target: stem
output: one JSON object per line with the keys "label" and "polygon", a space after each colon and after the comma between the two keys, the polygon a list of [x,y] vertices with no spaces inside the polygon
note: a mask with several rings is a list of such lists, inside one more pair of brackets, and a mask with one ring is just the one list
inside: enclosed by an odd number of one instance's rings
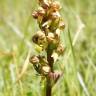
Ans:
{"label": "stem", "polygon": [[47,77],[46,82],[46,96],[52,96],[52,93],[51,95],[52,91],[51,80],[51,79]]}
{"label": "stem", "polygon": [[[51,57],[53,50],[50,50],[50,43],[47,49],[47,60],[49,65],[51,69],[51,72],[53,72],[53,65],[54,61],[52,57]],[[46,96],[52,96],[52,89],[51,78],[47,77],[46,80]]]}

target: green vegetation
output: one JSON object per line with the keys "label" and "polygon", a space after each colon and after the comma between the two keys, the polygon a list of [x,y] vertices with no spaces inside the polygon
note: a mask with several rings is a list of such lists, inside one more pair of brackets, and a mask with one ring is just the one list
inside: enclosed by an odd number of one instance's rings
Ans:
{"label": "green vegetation", "polygon": [[[34,47],[34,45],[31,41],[31,38],[34,34],[39,28],[36,21],[33,19],[31,15],[34,9],[36,9],[38,5],[36,0],[0,0],[0,96],[42,96],[44,90],[43,89],[43,85],[40,78],[37,74],[32,65],[32,64],[28,63],[28,58],[31,50],[31,54],[39,54],[35,51]],[[64,72],[62,77],[61,77],[53,88],[53,93],[52,91],[53,96],[95,96],[96,94],[96,31],[96,0],[59,0],[61,4],[62,7],[61,14],[65,22],[66,27],[64,31],[61,35],[62,39],[61,39],[66,49],[64,56],[60,58],[56,65],[54,65],[55,69],[58,69],[63,71]]]}

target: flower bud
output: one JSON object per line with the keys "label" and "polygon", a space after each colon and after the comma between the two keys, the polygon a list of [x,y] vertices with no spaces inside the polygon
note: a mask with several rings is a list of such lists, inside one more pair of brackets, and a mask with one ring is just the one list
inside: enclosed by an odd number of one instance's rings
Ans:
{"label": "flower bud", "polygon": [[59,27],[62,31],[65,27],[65,23],[62,21],[60,21],[59,26]]}
{"label": "flower bud", "polygon": [[54,33],[50,33],[52,32],[48,33],[47,39],[49,43],[50,41],[50,43],[54,40],[55,36],[54,38]]}
{"label": "flower bud", "polygon": [[35,10],[32,14],[33,18],[36,19],[38,18],[38,12],[36,11]]}
{"label": "flower bud", "polygon": [[55,19],[59,19],[61,17],[58,11],[54,12],[50,14],[50,19],[54,20]]}
{"label": "flower bud", "polygon": [[43,16],[45,14],[45,10],[41,7],[39,7],[37,11],[39,16]]}
{"label": "flower bud", "polygon": [[39,21],[41,23],[43,19],[46,12],[45,11],[42,7],[39,7],[37,11],[34,11],[32,15],[34,19],[38,19],[38,23]]}
{"label": "flower bud", "polygon": [[57,1],[55,1],[51,3],[50,7],[52,11],[57,11],[61,9],[60,3]]}
{"label": "flower bud", "polygon": [[38,31],[32,38],[32,41],[37,44],[40,45],[42,45],[45,41],[46,43],[46,38],[44,33],[42,31]]}
{"label": "flower bud", "polygon": [[33,64],[39,63],[39,60],[37,56],[33,56],[31,57],[30,57],[29,61]]}
{"label": "flower bud", "polygon": [[[55,49],[56,47],[56,45],[57,47],[60,41],[60,39],[55,36],[55,33],[50,33],[52,32],[48,33],[47,39],[49,43],[53,46],[54,46]],[[53,48],[52,47],[52,49],[53,49]]]}
{"label": "flower bud", "polygon": [[64,55],[63,54],[65,50],[62,44],[60,44],[57,48],[56,52],[60,55]]}
{"label": "flower bud", "polygon": [[60,19],[61,18],[55,18],[57,19],[53,19],[49,29],[50,29],[51,32],[55,32],[59,25]]}
{"label": "flower bud", "polygon": [[41,5],[44,9],[48,9],[49,5],[51,1],[52,0],[37,0],[39,1],[39,5]]}
{"label": "flower bud", "polygon": [[32,41],[37,44],[38,44],[38,37],[39,39],[38,34],[36,34],[32,37]]}

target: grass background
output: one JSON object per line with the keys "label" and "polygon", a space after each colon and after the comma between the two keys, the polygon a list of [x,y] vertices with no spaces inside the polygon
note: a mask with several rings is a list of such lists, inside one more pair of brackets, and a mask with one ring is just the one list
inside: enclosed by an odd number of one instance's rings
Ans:
{"label": "grass background", "polygon": [[[40,83],[41,80],[39,76],[37,76],[35,71],[34,71],[33,67],[30,63],[26,62],[26,57],[28,57],[28,53],[31,48],[31,54],[37,54],[34,49],[34,46],[31,40],[32,35],[39,29],[37,24],[35,20],[33,19],[31,15],[34,9],[36,9],[38,5],[36,0],[0,0],[0,96],[41,96],[43,87],[44,87],[42,83]],[[53,88],[53,96],[96,96],[96,0],[59,0],[62,6],[61,14],[65,22],[66,26],[65,30],[62,33],[62,41],[66,47],[67,49],[64,56],[60,57],[60,61],[56,63],[54,67],[59,70],[63,70],[64,74]],[[18,76],[22,70],[23,65],[27,63],[28,63],[28,67],[26,71],[24,71],[24,74],[18,83],[14,83],[17,79]]]}

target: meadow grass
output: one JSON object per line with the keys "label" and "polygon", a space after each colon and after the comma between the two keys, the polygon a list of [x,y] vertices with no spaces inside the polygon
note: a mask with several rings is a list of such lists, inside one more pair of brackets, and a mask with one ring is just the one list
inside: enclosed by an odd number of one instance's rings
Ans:
{"label": "meadow grass", "polygon": [[[43,88],[44,88],[43,83],[45,82],[41,82],[40,76],[38,76],[34,70],[32,65],[28,62],[27,58],[31,50],[31,54],[38,54],[34,49],[34,45],[31,41],[32,36],[39,28],[36,22],[32,17],[31,15],[34,9],[38,6],[36,0],[0,0],[0,96],[43,96],[44,91]],[[63,75],[59,80],[55,86],[53,88],[52,96],[96,96],[96,31],[96,0],[57,0],[60,1],[62,7],[61,14],[65,22],[66,26],[65,30],[61,33],[62,41],[66,49],[65,53],[63,57],[60,57],[60,59],[54,66],[55,68],[63,71]],[[19,81],[16,82],[16,81],[21,73],[22,72],[22,78],[19,78]],[[24,72],[21,71],[23,67]]]}

